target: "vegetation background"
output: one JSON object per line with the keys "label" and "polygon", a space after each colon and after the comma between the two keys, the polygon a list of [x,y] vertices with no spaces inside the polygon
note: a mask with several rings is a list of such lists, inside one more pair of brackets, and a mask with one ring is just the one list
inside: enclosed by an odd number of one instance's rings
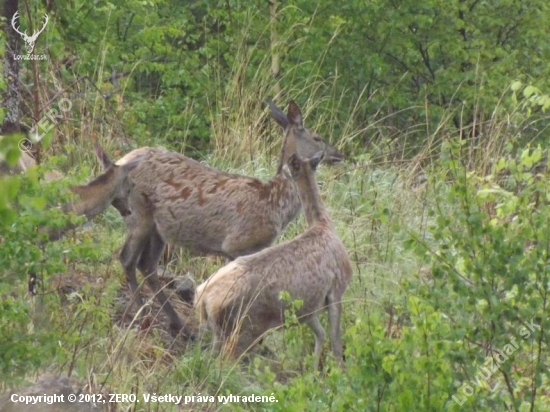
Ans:
{"label": "vegetation background", "polygon": [[[91,393],[147,393],[189,395],[275,395],[277,403],[242,404],[198,403],[184,406],[186,410],[431,410],[550,411],[548,295],[550,291],[548,152],[550,44],[550,4],[545,0],[383,0],[334,2],[293,0],[261,2],[205,0],[99,1],[3,0],[0,50],[3,56],[0,156],[13,165],[20,154],[16,144],[38,123],[45,137],[30,149],[40,164],[21,174],[0,177],[0,391],[15,388],[45,373],[66,373]],[[98,141],[114,158],[140,146],[162,145],[219,168],[266,179],[273,174],[282,136],[263,102],[271,95],[281,107],[294,98],[303,109],[307,124],[348,154],[346,164],[317,173],[324,199],[356,268],[344,307],[345,370],[336,367],[327,352],[320,375],[311,371],[312,337],[306,327],[289,328],[271,335],[265,344],[272,351],[245,363],[225,363],[208,352],[209,334],[187,349],[167,340],[160,324],[143,332],[122,322],[116,316],[125,284],[117,256],[124,234],[124,224],[112,208],[90,226],[56,242],[45,242],[37,228],[63,226],[70,218],[51,206],[66,200],[67,186],[99,174],[100,168],[93,156],[93,142]],[[217,258],[195,258],[171,247],[163,261],[170,272],[201,281],[224,263]],[[24,54],[21,36],[13,31],[10,20],[19,9],[21,27],[30,33],[40,27],[45,12],[50,18],[33,51],[47,60],[14,60],[13,54]],[[120,410],[179,410],[178,405],[119,403]],[[305,228],[302,217],[288,228],[282,239],[292,238]],[[60,182],[44,182],[45,171],[59,169],[66,177]],[[38,278],[38,294],[30,294],[26,286],[29,274]],[[71,101],[70,111],[58,110],[62,98]]]}

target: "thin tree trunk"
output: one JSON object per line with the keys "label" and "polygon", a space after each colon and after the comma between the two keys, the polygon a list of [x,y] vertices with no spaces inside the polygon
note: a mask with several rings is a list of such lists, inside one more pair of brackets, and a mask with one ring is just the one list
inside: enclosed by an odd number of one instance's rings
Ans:
{"label": "thin tree trunk", "polygon": [[[31,70],[33,74],[33,93],[34,109],[33,124],[37,125],[40,120],[40,106],[39,83],[40,85],[38,69],[36,60],[31,60]],[[35,159],[37,164],[41,164],[41,142],[37,141],[33,146],[32,154]],[[25,1],[25,7],[27,15],[29,32],[34,34],[31,15],[29,6],[27,1]]]}
{"label": "thin tree trunk", "polygon": [[3,61],[3,74],[6,85],[6,89],[2,96],[2,106],[6,108],[6,111],[2,126],[2,134],[21,132],[19,107],[20,109],[20,93],[19,72],[20,66],[19,61],[14,58],[15,55],[21,54],[21,37],[16,33],[11,24],[12,17],[18,10],[19,0],[4,0],[3,4],[2,15],[5,19],[3,29],[6,35],[6,49]]}

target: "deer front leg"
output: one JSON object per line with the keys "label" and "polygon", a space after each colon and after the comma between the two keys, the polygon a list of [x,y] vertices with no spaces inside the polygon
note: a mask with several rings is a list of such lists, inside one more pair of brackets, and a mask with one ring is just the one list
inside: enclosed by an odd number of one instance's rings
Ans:
{"label": "deer front leg", "polygon": [[165,246],[165,243],[156,229],[153,229],[141,254],[138,265],[139,270],[143,273],[147,282],[155,294],[155,296],[162,308],[168,316],[170,320],[170,330],[176,334],[182,333],[187,338],[194,339],[193,334],[187,325],[183,323],[166,296],[161,287],[157,272],[158,262]]}

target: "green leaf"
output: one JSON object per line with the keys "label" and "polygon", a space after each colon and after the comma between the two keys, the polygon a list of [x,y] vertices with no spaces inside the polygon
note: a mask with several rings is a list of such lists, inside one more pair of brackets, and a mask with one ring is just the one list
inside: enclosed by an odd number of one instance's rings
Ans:
{"label": "green leaf", "polygon": [[525,98],[529,98],[533,95],[539,92],[537,88],[531,85],[528,86],[524,88],[523,94]]}
{"label": "green leaf", "polygon": [[511,88],[512,91],[515,92],[522,88],[523,85],[521,81],[516,81],[512,83]]}

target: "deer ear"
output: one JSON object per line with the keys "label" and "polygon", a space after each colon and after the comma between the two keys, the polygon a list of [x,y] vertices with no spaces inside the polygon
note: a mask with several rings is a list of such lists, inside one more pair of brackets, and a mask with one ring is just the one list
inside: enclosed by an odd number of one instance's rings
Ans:
{"label": "deer ear", "polygon": [[288,180],[292,179],[292,172],[291,172],[289,167],[288,164],[284,164],[282,168],[282,171],[286,179]]}
{"label": "deer ear", "polygon": [[302,114],[300,109],[297,104],[293,101],[290,101],[288,109],[287,119],[288,119],[289,124],[301,128],[303,127]]}
{"label": "deer ear", "polygon": [[129,173],[137,167],[141,162],[147,158],[148,158],[148,155],[140,155],[130,160],[126,163],[122,165],[116,167],[120,167],[127,173]]}
{"label": "deer ear", "polygon": [[321,151],[317,153],[314,156],[309,159],[309,163],[313,171],[314,170],[315,171],[320,163],[321,163],[325,156],[325,151]]}
{"label": "deer ear", "polygon": [[275,104],[271,98],[266,98],[266,102],[269,106],[273,117],[276,122],[284,129],[286,129],[288,125],[288,121],[287,117]]}
{"label": "deer ear", "polygon": [[287,162],[287,164],[289,168],[292,173],[296,173],[300,171],[301,165],[301,160],[298,155],[295,153],[290,156],[290,157]]}
{"label": "deer ear", "polygon": [[94,145],[96,157],[102,165],[103,166],[103,170],[106,170],[113,165],[110,159],[106,153],[102,148],[97,141],[96,141]]}

